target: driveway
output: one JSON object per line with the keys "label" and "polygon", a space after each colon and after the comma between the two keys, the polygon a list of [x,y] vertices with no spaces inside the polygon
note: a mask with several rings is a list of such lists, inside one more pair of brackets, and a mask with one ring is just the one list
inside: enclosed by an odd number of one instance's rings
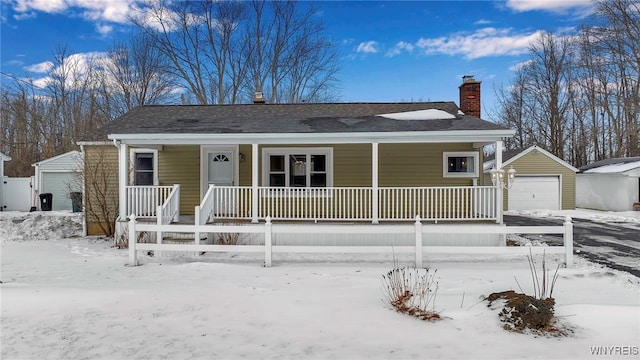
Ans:
{"label": "driveway", "polygon": [[[573,219],[574,227],[574,253],[584,257],[593,262],[604,265],[610,268],[627,272],[640,278],[640,224],[627,222],[599,222],[595,220]],[[534,225],[538,226],[549,225],[562,225],[564,220],[559,218],[544,218],[515,215],[504,215],[504,222],[508,225]],[[523,235],[528,238],[543,241],[551,245],[562,245],[562,235]]]}

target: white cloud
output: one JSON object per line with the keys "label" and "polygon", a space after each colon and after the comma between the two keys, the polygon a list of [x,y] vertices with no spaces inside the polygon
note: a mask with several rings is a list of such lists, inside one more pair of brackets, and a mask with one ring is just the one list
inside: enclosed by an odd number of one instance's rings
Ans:
{"label": "white cloud", "polygon": [[40,11],[48,13],[55,13],[63,11],[67,9],[68,5],[66,0],[16,0],[13,7],[15,11],[20,12]]}
{"label": "white cloud", "polygon": [[384,56],[391,57],[398,55],[403,51],[412,52],[415,47],[413,44],[402,41],[400,41],[391,49]]}
{"label": "white cloud", "polygon": [[525,61],[517,63],[509,67],[508,71],[517,71],[533,63],[533,60],[530,59]]}
{"label": "white cloud", "polygon": [[563,12],[569,9],[578,8],[591,8],[594,4],[594,0],[507,0],[506,5],[509,8],[515,11],[522,12],[536,10],[544,10],[554,12]]}
{"label": "white cloud", "polygon": [[30,72],[39,73],[45,73],[51,70],[54,66],[53,62],[49,61],[44,61],[46,62],[43,62],[24,67],[24,69]]}
{"label": "white cloud", "polygon": [[52,78],[47,76],[47,77],[40,78],[36,79],[33,80],[33,84],[36,88],[43,89],[45,88],[51,83],[52,79]]}
{"label": "white cloud", "polygon": [[26,16],[32,16],[34,12],[56,13],[60,13],[72,8],[77,8],[82,10],[82,15],[88,20],[95,21],[97,20],[118,23],[125,23],[129,20],[128,15],[138,9],[137,5],[142,0],[15,0],[13,3],[13,9],[20,14],[16,15],[17,20]]}
{"label": "white cloud", "polygon": [[113,26],[109,25],[101,24],[97,24],[96,26],[96,30],[103,36],[108,34],[112,32],[113,30]]}
{"label": "white cloud", "polygon": [[361,53],[376,53],[380,50],[377,49],[378,43],[375,41],[369,41],[365,42],[361,42],[358,46],[356,52]]}
{"label": "white cloud", "polygon": [[476,25],[486,25],[491,24],[494,22],[489,20],[484,19],[480,19],[473,23]]}
{"label": "white cloud", "polygon": [[468,59],[472,59],[491,56],[516,55],[527,53],[531,43],[541,35],[542,31],[537,31],[532,33],[518,34],[513,34],[511,29],[499,29],[488,27],[476,31],[472,33],[457,33],[447,37],[431,38],[420,38],[416,44],[417,47],[423,49],[426,54],[434,54],[461,55]]}

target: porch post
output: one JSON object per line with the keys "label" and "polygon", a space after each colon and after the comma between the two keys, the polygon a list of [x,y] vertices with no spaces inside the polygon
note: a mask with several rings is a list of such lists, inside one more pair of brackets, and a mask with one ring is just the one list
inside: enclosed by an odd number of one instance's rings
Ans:
{"label": "porch post", "polygon": [[119,151],[119,178],[119,218],[121,221],[125,221],[127,217],[126,211],[127,207],[126,187],[128,183],[128,146],[125,144],[119,143],[117,144]]}
{"label": "porch post", "polygon": [[[496,223],[503,224],[503,187],[499,180],[496,184]],[[502,148],[503,142],[499,140],[496,141],[495,158],[495,169],[499,171],[502,167]]]}
{"label": "porch post", "polygon": [[259,160],[258,149],[258,144],[254,143],[252,146],[252,206],[251,213],[252,223],[258,223],[258,198],[259,200],[258,191],[258,164]]}
{"label": "porch post", "polygon": [[371,208],[372,222],[374,224],[379,224],[379,194],[378,173],[379,169],[378,160],[378,142],[372,142],[372,210]]}

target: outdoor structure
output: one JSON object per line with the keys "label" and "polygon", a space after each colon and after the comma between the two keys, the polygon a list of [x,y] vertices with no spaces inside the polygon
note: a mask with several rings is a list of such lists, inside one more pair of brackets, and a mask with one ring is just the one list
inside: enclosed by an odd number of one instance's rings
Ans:
{"label": "outdoor structure", "polygon": [[[105,126],[92,138],[81,143],[87,167],[104,162],[107,175],[117,172],[117,178],[108,178],[112,190],[107,197],[117,197],[116,240],[127,236],[127,220],[133,215],[137,221],[153,227],[137,234],[162,244],[208,241],[216,240],[198,226],[209,224],[227,224],[231,230],[271,221],[278,228],[290,223],[289,230],[276,232],[272,240],[280,245],[287,243],[333,245],[381,245],[414,243],[413,237],[394,225],[444,223],[457,224],[454,230],[429,239],[431,245],[504,245],[499,228],[483,231],[463,227],[461,223],[502,227],[502,186],[484,185],[482,169],[484,146],[491,145],[501,151],[503,139],[513,136],[513,131],[462,112],[454,102],[382,103],[270,104],[257,103],[244,105],[144,106],[136,108]],[[467,76],[460,88],[460,99],[478,99],[479,82]],[[242,240],[251,243],[265,243],[263,230]],[[87,186],[85,190],[89,212],[98,193]],[[86,228],[90,234],[98,232],[100,225],[89,221]],[[163,227],[172,224],[188,231],[165,231]],[[471,102],[473,113],[480,115],[479,102]],[[293,224],[304,225],[306,230],[295,228]],[[500,155],[495,164],[501,169]]]}
{"label": "outdoor structure", "polygon": [[631,157],[629,158],[615,158],[602,160],[580,168],[580,172],[577,175],[577,195],[576,203],[578,207],[583,208],[612,211],[619,211],[640,210],[640,157]]}
{"label": "outdoor structure", "polygon": [[5,198],[5,188],[4,167],[4,162],[6,161],[10,161],[11,157],[2,153],[0,153],[0,211],[4,211],[6,209]]}
{"label": "outdoor structure", "polygon": [[[505,170],[512,168],[517,170],[512,186],[504,192],[503,206],[505,210],[529,210],[536,209],[561,210],[576,209],[576,168],[545,150],[535,145],[528,148],[504,151],[502,157]],[[495,167],[495,156],[487,156],[483,166],[485,175],[484,180],[485,185],[491,184],[491,169]]]}
{"label": "outdoor structure", "polygon": [[[35,169],[35,190],[37,195],[48,193],[52,194],[52,210],[67,210],[71,211],[73,208],[71,193],[82,194],[82,182],[81,178],[82,166],[82,154],[78,151],[71,151],[33,164],[32,165]],[[40,204],[38,201],[38,208]]]}

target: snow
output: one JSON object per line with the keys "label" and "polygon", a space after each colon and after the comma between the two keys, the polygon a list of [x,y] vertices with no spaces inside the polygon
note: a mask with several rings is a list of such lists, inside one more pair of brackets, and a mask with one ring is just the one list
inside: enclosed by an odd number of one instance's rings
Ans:
{"label": "snow", "polygon": [[421,110],[406,112],[384,114],[376,115],[383,117],[395,120],[434,120],[451,119],[455,119],[456,117],[448,112],[436,109],[428,109],[426,110]]}
{"label": "snow", "polygon": [[[434,323],[424,322],[392,311],[382,303],[381,277],[393,267],[393,253],[377,255],[348,255],[274,254],[274,268],[262,268],[262,256],[247,254],[207,254],[198,257],[162,258],[140,256],[141,266],[127,267],[127,251],[113,248],[111,240],[94,237],[81,237],[81,215],[61,212],[0,213],[2,273],[1,359],[209,359],[213,358],[410,359],[438,358],[443,359],[567,359],[592,358],[591,347],[611,346],[637,354],[640,336],[640,278],[599,266],[577,256],[575,268],[561,268],[554,294],[560,325],[572,333],[566,337],[538,337],[504,331],[498,319],[498,308],[489,308],[481,299],[493,292],[519,288],[517,282],[531,294],[531,276],[526,258],[518,256],[494,256],[426,255],[424,262],[437,271],[438,287],[435,309],[446,319]],[[410,265],[412,258],[403,254],[396,257],[401,266]],[[548,255],[547,260],[553,268],[562,258]],[[638,356],[619,355],[606,357],[630,359]]]}
{"label": "snow", "polygon": [[538,217],[551,217],[564,219],[567,215],[573,218],[592,220],[600,222],[633,223],[640,223],[640,211],[622,211],[618,212],[610,211],[603,211],[586,209],[564,210],[513,210],[505,211],[504,214],[519,215]]}
{"label": "snow", "polygon": [[640,168],[640,161],[633,162],[623,163],[606,165],[590,169],[584,171],[584,173],[601,173],[605,174],[622,173],[639,168]]}

